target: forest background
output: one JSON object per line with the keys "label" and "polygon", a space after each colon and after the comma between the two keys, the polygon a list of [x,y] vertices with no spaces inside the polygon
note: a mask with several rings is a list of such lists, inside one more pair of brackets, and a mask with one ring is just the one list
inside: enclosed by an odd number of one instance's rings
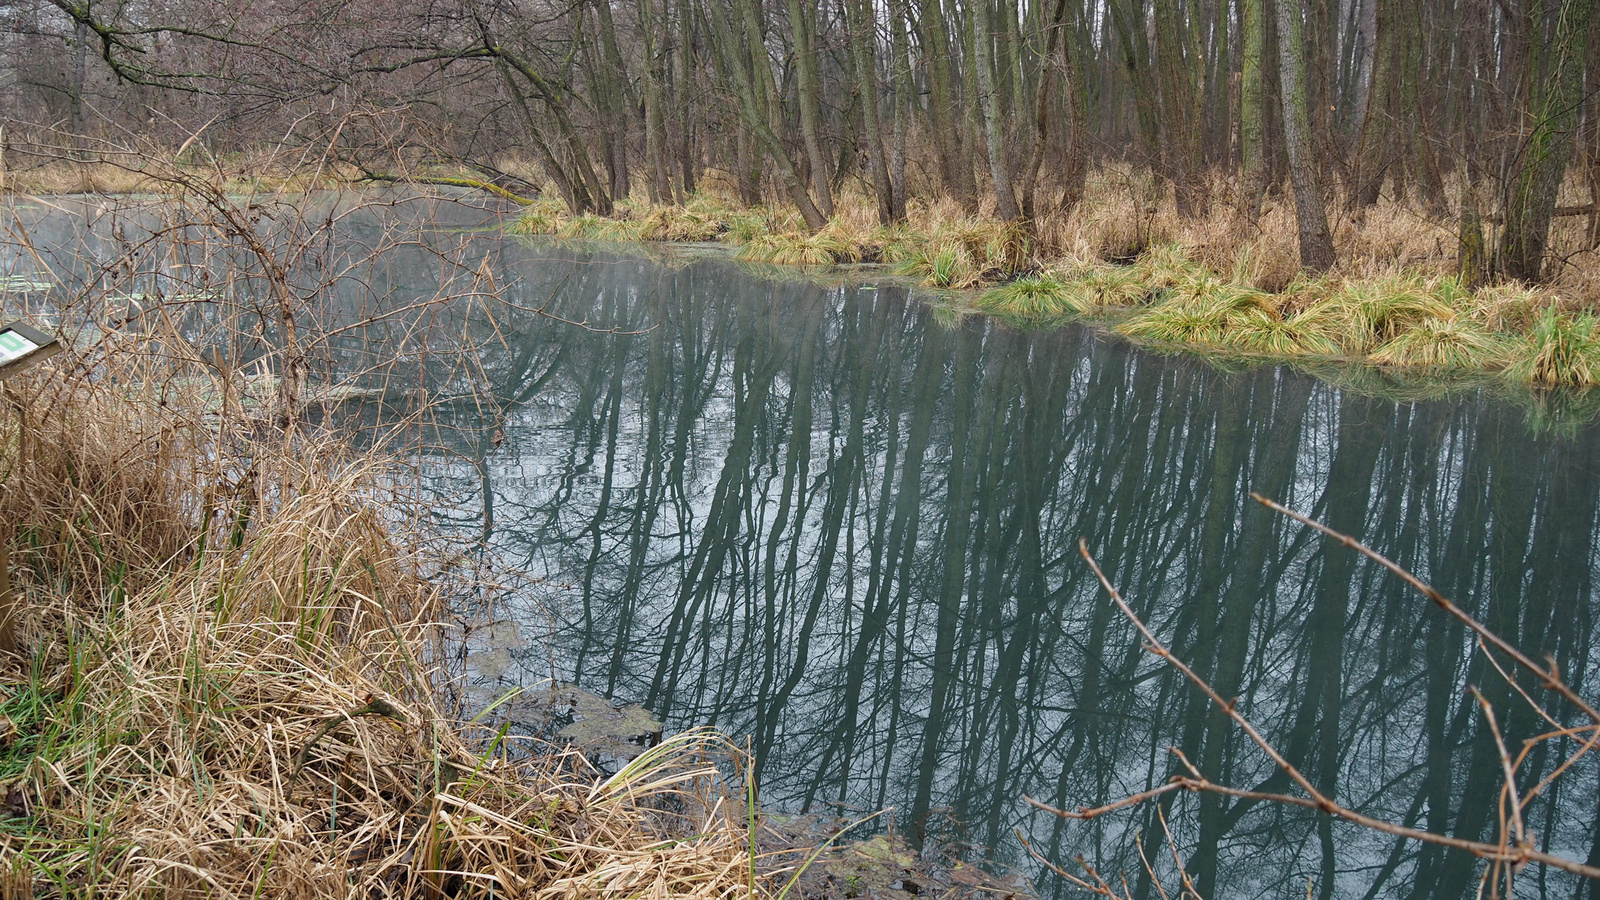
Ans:
{"label": "forest background", "polygon": [[[1069,263],[1130,263],[1152,248],[1170,248],[1182,263],[1076,299],[1036,280],[1011,293],[1012,308],[1078,311],[1142,304],[1169,287],[1211,306],[1145,328],[1147,338],[1202,345],[1219,333],[1253,334],[1240,347],[1272,353],[1371,356],[1374,362],[1486,369],[1516,365],[1507,335],[1552,332],[1600,353],[1589,309],[1600,297],[1600,23],[1591,0],[1008,0],[502,0],[106,3],[101,0],[16,0],[2,4],[6,165],[13,185],[32,191],[135,187],[144,156],[293,178],[465,180],[534,205],[524,229],[651,238],[722,238],[763,245],[747,255],[781,261],[886,260],[943,287],[1005,282]],[[1380,280],[1367,294],[1423,293],[1407,310],[1373,310],[1359,290],[1332,320],[1296,318],[1336,288],[1305,277]],[[1225,297],[1193,288],[1193,265],[1248,289]],[[1590,384],[1593,372],[1542,371],[1532,363],[1524,381]],[[765,209],[765,220],[741,226],[730,209]],[[1540,293],[1491,293],[1505,283],[1545,285]],[[1416,346],[1381,348],[1410,329]]]}

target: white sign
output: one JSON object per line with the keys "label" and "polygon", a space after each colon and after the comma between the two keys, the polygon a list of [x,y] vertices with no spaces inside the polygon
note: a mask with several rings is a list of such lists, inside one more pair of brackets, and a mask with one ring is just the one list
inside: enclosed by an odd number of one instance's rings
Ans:
{"label": "white sign", "polygon": [[14,330],[0,331],[0,366],[9,363],[39,349],[39,345]]}

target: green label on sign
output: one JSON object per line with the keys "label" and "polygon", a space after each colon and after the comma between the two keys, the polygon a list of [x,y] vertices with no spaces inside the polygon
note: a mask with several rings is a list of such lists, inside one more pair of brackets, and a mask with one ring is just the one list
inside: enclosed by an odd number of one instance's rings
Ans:
{"label": "green label on sign", "polygon": [[38,345],[13,330],[0,331],[0,365],[6,364],[35,350],[40,349]]}

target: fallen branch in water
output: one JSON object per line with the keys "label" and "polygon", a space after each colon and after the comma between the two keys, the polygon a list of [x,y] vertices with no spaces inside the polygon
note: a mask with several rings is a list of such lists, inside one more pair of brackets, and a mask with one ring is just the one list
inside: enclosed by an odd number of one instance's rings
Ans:
{"label": "fallen branch in water", "polygon": [[[1209,780],[1178,748],[1170,748],[1186,773],[1175,775],[1167,783],[1099,806],[1062,809],[1025,796],[1024,800],[1035,808],[1066,818],[1088,820],[1178,791],[1213,794],[1315,810],[1364,828],[1405,839],[1466,851],[1491,863],[1484,875],[1485,883],[1511,894],[1515,873],[1531,862],[1600,881],[1600,868],[1540,850],[1532,843],[1523,825],[1526,806],[1583,756],[1600,744],[1600,712],[1563,681],[1553,659],[1540,666],[1412,573],[1356,540],[1254,493],[1253,499],[1350,547],[1396,575],[1473,632],[1489,660],[1531,707],[1535,709],[1553,728],[1526,741],[1520,753],[1513,756],[1506,746],[1492,707],[1474,688],[1473,694],[1482,709],[1499,753],[1504,780],[1501,790],[1498,834],[1496,842],[1472,840],[1415,828],[1360,813],[1321,791],[1264,736],[1231,699],[1223,697],[1213,686],[1169,650],[1116,590],[1080,538],[1080,552],[1108,595],[1144,639],[1144,648],[1180,672],[1206,695],[1304,794],[1300,795],[1240,789]],[[1589,720],[1589,724],[1565,727],[1542,710],[1486,650],[1493,647],[1535,676],[1543,686],[1571,704]],[[1547,741],[1574,737],[1580,744],[1530,791],[1518,793],[1514,775],[1533,749]],[[1085,864],[1093,883],[1070,877],[1080,886],[1107,897],[1119,897],[1102,878]],[[1032,855],[1061,874],[1061,870],[1025,843]]]}
{"label": "fallen branch in water", "polygon": [[488,192],[522,206],[532,206],[536,200],[518,194],[490,181],[469,177],[412,175],[400,176],[369,172],[356,180],[388,183],[417,184],[466,188]]}

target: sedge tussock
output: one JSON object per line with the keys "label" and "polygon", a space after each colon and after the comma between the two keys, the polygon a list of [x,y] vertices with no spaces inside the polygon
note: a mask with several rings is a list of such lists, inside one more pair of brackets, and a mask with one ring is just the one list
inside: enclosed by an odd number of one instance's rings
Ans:
{"label": "sedge tussock", "polygon": [[826,266],[838,263],[859,261],[861,254],[858,246],[829,228],[814,234],[799,232],[784,232],[759,235],[743,245],[737,255],[741,261],[796,266]]}
{"label": "sedge tussock", "polygon": [[1441,296],[1437,282],[1413,274],[1399,273],[1382,278],[1347,281],[1333,296],[1313,305],[1306,313],[1340,332],[1343,344],[1349,352],[1364,353],[1395,338],[1405,331],[1427,320],[1450,320],[1456,316],[1456,309],[1447,300],[1456,296],[1448,290]]}
{"label": "sedge tussock", "polygon": [[1546,309],[1523,340],[1517,351],[1517,358],[1508,369],[1508,374],[1516,380],[1544,387],[1587,387],[1600,385],[1600,336],[1597,332],[1597,317],[1587,312],[1575,314],[1565,313],[1552,305]]}
{"label": "sedge tussock", "polygon": [[1158,306],[1138,315],[1119,326],[1117,330],[1126,336],[1159,344],[1170,345],[1186,344],[1202,347],[1217,347],[1226,343],[1226,332],[1229,326],[1227,311],[1216,306],[1174,303]]}
{"label": "sedge tussock", "polygon": [[1375,350],[1368,357],[1371,361],[1386,365],[1457,370],[1494,370],[1504,365],[1509,349],[1508,343],[1498,335],[1483,330],[1465,316],[1453,316],[1448,318],[1427,318],[1415,323]]}
{"label": "sedge tussock", "polygon": [[546,197],[525,208],[516,219],[506,225],[505,230],[509,233],[519,235],[544,235],[560,233],[564,216],[564,207],[559,201]]}
{"label": "sedge tussock", "polygon": [[1318,356],[1336,356],[1341,349],[1335,337],[1327,332],[1319,322],[1302,314],[1286,317],[1258,310],[1254,314],[1243,316],[1234,327],[1230,337],[1236,346],[1249,352],[1281,357]]}
{"label": "sedge tussock", "polygon": [[775,896],[772,858],[757,858],[742,791],[722,770],[749,764],[726,740],[706,731],[675,736],[605,780],[578,754],[458,724],[444,714],[436,662],[444,658],[437,627],[454,571],[394,530],[405,520],[391,505],[396,477],[382,457],[307,437],[265,436],[182,396],[150,397],[194,374],[68,356],[63,364],[6,383],[8,402],[0,407],[0,521],[6,522],[25,663],[0,670],[0,711],[17,730],[0,748],[0,787],[9,817],[0,833],[0,867],[15,895],[133,897],[492,897]]}
{"label": "sedge tussock", "polygon": [[1095,303],[1088,289],[1081,283],[1068,282],[1050,275],[1030,275],[1016,280],[986,292],[978,297],[977,306],[985,311],[1018,318],[1030,323],[1047,323],[1067,316],[1087,314],[1093,310]]}

